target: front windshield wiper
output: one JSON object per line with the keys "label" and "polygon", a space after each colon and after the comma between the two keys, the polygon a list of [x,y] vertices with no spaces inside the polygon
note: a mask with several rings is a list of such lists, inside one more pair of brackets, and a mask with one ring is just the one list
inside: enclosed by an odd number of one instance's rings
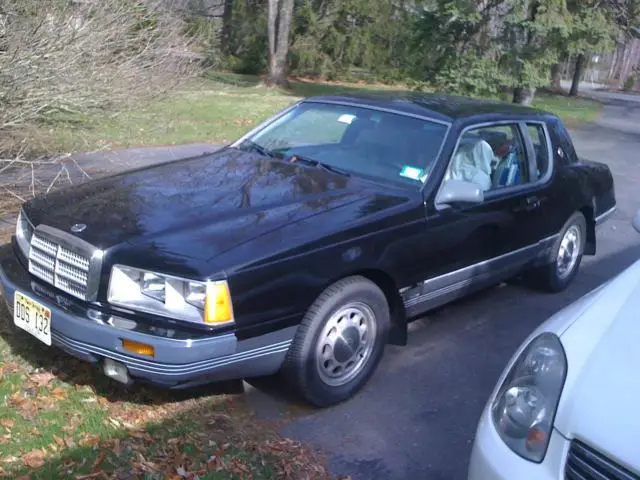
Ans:
{"label": "front windshield wiper", "polygon": [[263,156],[266,156],[272,158],[279,158],[275,153],[255,142],[247,139],[240,144],[239,148],[248,151],[253,151],[258,153]]}
{"label": "front windshield wiper", "polygon": [[304,163],[304,164],[324,169],[328,171],[348,177],[350,176],[350,173],[344,170],[329,164],[321,162],[311,158],[295,154],[290,157],[289,161],[293,163],[296,162]]}

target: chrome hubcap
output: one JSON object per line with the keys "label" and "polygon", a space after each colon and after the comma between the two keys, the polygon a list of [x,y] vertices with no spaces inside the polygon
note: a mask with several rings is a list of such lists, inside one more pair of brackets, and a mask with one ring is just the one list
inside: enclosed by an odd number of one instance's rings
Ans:
{"label": "chrome hubcap", "polygon": [[580,229],[577,226],[573,225],[567,231],[562,239],[558,253],[557,260],[557,270],[559,278],[566,278],[573,270],[577,262],[580,253],[581,237]]}
{"label": "chrome hubcap", "polygon": [[347,383],[357,376],[362,370],[372,354],[376,333],[376,324],[374,314],[370,307],[363,303],[355,302],[343,306],[331,316],[325,325],[319,338],[316,350],[317,368],[320,376],[324,383],[333,386],[339,386]]}

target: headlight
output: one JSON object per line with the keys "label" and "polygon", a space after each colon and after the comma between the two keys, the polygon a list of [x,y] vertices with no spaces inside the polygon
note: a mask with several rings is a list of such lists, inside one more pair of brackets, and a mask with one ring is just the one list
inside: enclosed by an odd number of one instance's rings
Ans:
{"label": "headlight", "polygon": [[33,226],[24,213],[21,208],[18,217],[16,224],[16,229],[15,234],[18,245],[23,254],[27,257],[29,256],[30,244],[34,228]]}
{"label": "headlight", "polygon": [[492,406],[492,415],[494,424],[502,439],[513,451],[528,460],[541,463],[546,453],[557,407],[563,388],[567,370],[565,352],[558,337],[551,333],[544,333],[531,341],[518,358],[509,372],[500,388]]}
{"label": "headlight", "polygon": [[221,325],[228,324],[234,321],[230,292],[226,281],[211,281],[201,282],[162,274],[126,266],[116,265],[112,269],[108,292],[108,300],[111,304],[143,312],[155,314],[175,319],[210,325]]}

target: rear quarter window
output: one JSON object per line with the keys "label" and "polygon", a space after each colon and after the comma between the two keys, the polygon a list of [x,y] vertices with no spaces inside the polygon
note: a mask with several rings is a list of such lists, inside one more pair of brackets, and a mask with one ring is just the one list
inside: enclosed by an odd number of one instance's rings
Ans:
{"label": "rear quarter window", "polygon": [[569,132],[561,121],[559,120],[549,125],[553,133],[554,155],[557,162],[562,165],[568,165],[578,163],[579,159],[572,142]]}

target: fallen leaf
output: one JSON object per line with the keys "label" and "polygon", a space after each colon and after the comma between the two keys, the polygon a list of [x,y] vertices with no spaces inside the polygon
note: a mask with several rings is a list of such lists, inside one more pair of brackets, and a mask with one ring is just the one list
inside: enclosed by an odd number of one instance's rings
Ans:
{"label": "fallen leaf", "polygon": [[58,445],[62,447],[66,446],[65,445],[65,441],[61,438],[58,436],[54,434],[53,437],[54,442]]}
{"label": "fallen leaf", "polygon": [[107,452],[105,451],[103,451],[98,457],[92,466],[91,470],[93,471],[97,469],[100,466],[107,456]]}
{"label": "fallen leaf", "polygon": [[17,407],[26,402],[26,399],[20,394],[22,393],[18,391],[9,397],[8,402],[7,402],[9,406],[12,406]]}
{"label": "fallen leaf", "polygon": [[77,480],[86,480],[96,478],[105,475],[105,472],[101,471],[97,472],[83,475],[76,475],[75,478]]}
{"label": "fallen leaf", "polygon": [[114,441],[113,451],[116,456],[120,456],[121,452],[120,439],[117,439],[117,437]]}
{"label": "fallen leaf", "polygon": [[51,392],[52,396],[53,396],[58,400],[62,400],[66,398],[67,396],[67,390],[61,387],[55,387]]}
{"label": "fallen leaf", "polygon": [[39,468],[43,466],[45,462],[44,457],[42,450],[33,450],[23,455],[23,460],[24,464],[31,468]]}
{"label": "fallen leaf", "polygon": [[56,376],[50,372],[46,371],[31,375],[29,378],[30,381],[41,387],[45,386],[52,381]]}
{"label": "fallen leaf", "polygon": [[2,426],[8,429],[10,429],[14,426],[15,422],[14,420],[8,419],[4,419],[0,420],[0,426]]}
{"label": "fallen leaf", "polygon": [[97,445],[100,441],[100,436],[95,434],[85,434],[82,439],[80,439],[78,443],[82,446],[93,446]]}

